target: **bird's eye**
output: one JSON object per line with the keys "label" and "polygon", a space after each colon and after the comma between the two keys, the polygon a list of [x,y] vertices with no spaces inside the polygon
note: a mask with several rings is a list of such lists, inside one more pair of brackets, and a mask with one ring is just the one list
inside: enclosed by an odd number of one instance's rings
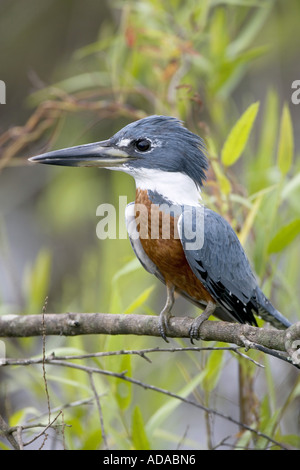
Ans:
{"label": "bird's eye", "polygon": [[141,152],[145,152],[149,150],[151,146],[151,144],[149,140],[145,139],[140,139],[135,142],[136,149]]}

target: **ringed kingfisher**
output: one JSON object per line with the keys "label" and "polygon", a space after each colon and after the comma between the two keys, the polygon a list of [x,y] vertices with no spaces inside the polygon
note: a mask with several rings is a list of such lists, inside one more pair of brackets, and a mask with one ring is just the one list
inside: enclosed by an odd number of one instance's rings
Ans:
{"label": "ringed kingfisher", "polygon": [[[83,167],[99,167],[122,171],[134,177],[136,185],[136,199],[126,207],[126,224],[132,248],[143,267],[166,285],[167,291],[167,299],[159,317],[159,328],[161,336],[167,341],[166,335],[175,293],[179,294],[205,311],[194,319],[189,333],[192,342],[200,337],[199,333],[202,322],[212,315],[222,320],[257,325],[254,314],[282,330],[290,326],[290,322],[274,307],[261,290],[244,251],[235,232],[227,221],[220,215],[201,204],[200,190],[205,180],[208,163],[203,142],[201,138],[184,127],[181,121],[174,117],[154,115],[132,122],[107,140],[49,152],[29,159],[31,161],[45,164]],[[169,222],[169,232],[164,235],[165,221]],[[199,232],[199,241],[195,238]]]}

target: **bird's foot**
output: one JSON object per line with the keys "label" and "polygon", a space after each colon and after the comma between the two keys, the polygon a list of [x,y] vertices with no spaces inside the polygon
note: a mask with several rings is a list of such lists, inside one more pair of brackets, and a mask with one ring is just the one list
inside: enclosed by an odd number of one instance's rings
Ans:
{"label": "bird's foot", "polygon": [[208,302],[208,303],[203,313],[196,317],[191,326],[189,332],[190,340],[192,344],[194,344],[194,340],[199,340],[200,338],[200,332],[202,324],[212,315],[216,307],[216,305],[212,302]]}
{"label": "bird's foot", "polygon": [[194,344],[194,340],[199,340],[200,338],[200,331],[202,324],[208,319],[206,318],[205,318],[204,314],[201,314],[194,320],[190,328],[189,333],[191,343]]}
{"label": "bird's foot", "polygon": [[163,310],[160,314],[159,319],[159,331],[162,338],[168,343],[169,343],[166,334],[169,324],[169,320],[171,316],[169,312]]}
{"label": "bird's foot", "polygon": [[164,340],[168,343],[169,342],[166,335],[166,332],[168,328],[171,315],[171,310],[174,303],[174,293],[175,287],[171,284],[167,283],[167,300],[165,305],[159,316],[159,330],[160,334]]}

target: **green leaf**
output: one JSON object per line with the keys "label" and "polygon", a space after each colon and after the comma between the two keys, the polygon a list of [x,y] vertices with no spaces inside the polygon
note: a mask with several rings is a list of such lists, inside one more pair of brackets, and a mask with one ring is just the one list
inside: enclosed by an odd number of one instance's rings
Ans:
{"label": "green leaf", "polygon": [[244,432],[239,434],[240,436],[235,445],[235,448],[238,449],[247,449],[247,448],[250,443],[252,438],[252,434],[251,431],[246,431]]}
{"label": "green leaf", "polygon": [[217,160],[212,160],[211,164],[215,173],[222,194],[226,195],[230,194],[232,189],[231,184],[229,180],[225,175],[222,170],[221,166]]}
{"label": "green leaf", "polygon": [[226,23],[227,19],[226,18],[225,9],[214,9],[214,14],[212,18],[210,30],[210,51],[212,57],[218,58],[223,56],[227,45],[229,40],[228,34],[228,30],[226,27]]}
{"label": "green leaf", "polygon": [[20,425],[26,422],[26,419],[30,416],[32,419],[32,416],[39,416],[40,414],[39,410],[37,408],[33,407],[25,407],[21,409],[14,412],[9,418],[9,424],[11,427]]}
{"label": "green leaf", "polygon": [[138,259],[137,258],[133,258],[125,265],[116,272],[113,278],[112,282],[114,283],[119,280],[122,276],[126,276],[131,273],[142,267]]}
{"label": "green leaf", "polygon": [[300,219],[295,219],[290,223],[281,228],[270,242],[268,248],[268,254],[276,253],[281,251],[294,240],[294,239],[300,232]]}
{"label": "green leaf", "polygon": [[202,384],[204,389],[209,392],[213,390],[217,384],[222,371],[223,359],[223,351],[214,351],[210,354],[205,368],[206,374]]}
{"label": "green leaf", "polygon": [[282,191],[282,200],[288,199],[292,194],[300,189],[300,172],[293,177],[293,178],[289,180],[285,186]]}
{"label": "green leaf", "polygon": [[133,411],[132,416],[132,438],[135,450],[150,450],[150,446],[149,441],[146,434],[145,428],[141,411],[139,406],[136,406]]}
{"label": "green leaf", "polygon": [[300,446],[300,440],[299,435],[295,434],[294,435],[290,434],[288,435],[280,436],[280,442],[283,443],[289,444],[289,446],[293,447],[298,450],[299,450]]}
{"label": "green leaf", "polygon": [[279,115],[278,94],[272,89],[270,89],[267,94],[265,102],[264,110],[261,122],[259,140],[257,153],[257,157],[253,163],[253,168],[254,182],[257,190],[257,172],[269,172],[270,168],[273,165],[273,161],[276,142],[274,136],[278,134]]}
{"label": "green leaf", "polygon": [[251,210],[250,210],[244,223],[242,229],[239,234],[239,239],[242,245],[244,246],[247,238],[253,226],[255,220],[260,208],[263,198],[263,194],[260,194],[255,201],[252,206]]}
{"label": "green leaf", "polygon": [[266,7],[268,6],[267,2],[270,0],[264,0],[266,1],[260,0],[215,0],[212,2],[212,6],[225,5],[223,4],[229,5],[244,6],[242,7],[249,6],[262,7]]}
{"label": "green leaf", "polygon": [[[94,430],[91,430],[83,435],[83,444],[80,450],[94,450],[99,448],[101,444],[102,440],[102,437],[101,430],[98,428]],[[73,425],[72,428],[73,430]]]}
{"label": "green leaf", "polygon": [[42,310],[49,288],[51,268],[51,254],[46,250],[42,249],[39,253],[33,266],[27,269],[25,276],[25,282],[26,290],[28,293],[28,310],[31,314]]}
{"label": "green leaf", "polygon": [[11,447],[8,446],[1,442],[0,443],[0,448],[3,450],[11,450]]}
{"label": "green leaf", "polygon": [[267,2],[248,0],[242,0],[244,1],[236,0],[227,1],[226,3],[234,5],[253,6],[258,6],[262,7],[252,14],[248,21],[244,23],[244,27],[240,29],[240,34],[236,35],[236,38],[230,44],[227,49],[228,56],[233,57],[239,54],[250,46],[255,40],[259,32],[263,26],[267,19],[270,13],[272,6],[271,2]]}
{"label": "green leaf", "polygon": [[51,382],[63,385],[63,386],[67,386],[77,391],[82,390],[88,392],[90,392],[90,385],[85,385],[79,378],[78,380],[72,379],[67,377],[69,376],[54,375],[47,373],[47,382],[49,383]]}
{"label": "green leaf", "polygon": [[258,112],[259,106],[259,102],[255,102],[247,108],[247,109],[242,115],[231,130],[224,144],[221,155],[221,158],[224,165],[229,166],[233,164],[238,160],[242,153],[246,145],[255,120]]}
{"label": "green leaf", "polygon": [[[110,77],[107,72],[102,72],[97,71],[93,72],[86,72],[66,79],[62,81],[52,85],[48,87],[35,92],[27,98],[30,105],[36,105],[54,96],[59,95],[59,90],[64,90],[69,93],[74,93],[82,90],[83,89],[95,88],[100,85],[109,84]],[[70,109],[72,109],[72,105],[70,105]]]}
{"label": "green leaf", "polygon": [[[147,433],[151,434],[160,427],[163,422],[171,415],[173,414],[175,410],[182,402],[175,398],[171,398],[156,411],[152,416],[147,423]],[[207,373],[205,369],[198,374],[191,380],[176,394],[182,397],[186,398],[204,379]]]}
{"label": "green leaf", "polygon": [[278,165],[280,170],[283,175],[287,174],[291,167],[293,159],[294,147],[293,130],[291,118],[289,109],[286,103],[283,108],[280,126],[278,149]]}
{"label": "green leaf", "polygon": [[[116,384],[116,398],[118,403],[121,410],[127,409],[130,404],[132,396],[132,383],[119,379],[117,379]],[[122,373],[126,372],[126,377],[131,377],[132,373],[131,358],[129,355],[124,355],[122,358],[119,369],[119,372]]]}
{"label": "green leaf", "polygon": [[129,314],[133,313],[136,309],[140,308],[147,300],[152,292],[155,286],[153,285],[148,288],[145,289],[129,306],[125,309],[124,314]]}
{"label": "green leaf", "polygon": [[[278,423],[279,417],[282,410],[279,409],[272,411],[270,406],[269,395],[266,395],[264,399],[263,399],[261,403],[260,414],[259,412],[260,419],[259,430],[267,435],[272,435]],[[260,437],[256,442],[256,449],[265,449],[268,444],[268,442],[264,437]]]}

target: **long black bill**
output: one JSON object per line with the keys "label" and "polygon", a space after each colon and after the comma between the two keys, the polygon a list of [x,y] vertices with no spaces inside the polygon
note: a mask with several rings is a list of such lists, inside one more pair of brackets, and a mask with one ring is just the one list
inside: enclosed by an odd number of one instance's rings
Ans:
{"label": "long black bill", "polygon": [[110,140],[107,140],[99,142],[77,146],[50,152],[29,158],[29,161],[37,163],[66,166],[93,167],[112,167],[117,166],[133,158],[128,153],[112,144]]}

